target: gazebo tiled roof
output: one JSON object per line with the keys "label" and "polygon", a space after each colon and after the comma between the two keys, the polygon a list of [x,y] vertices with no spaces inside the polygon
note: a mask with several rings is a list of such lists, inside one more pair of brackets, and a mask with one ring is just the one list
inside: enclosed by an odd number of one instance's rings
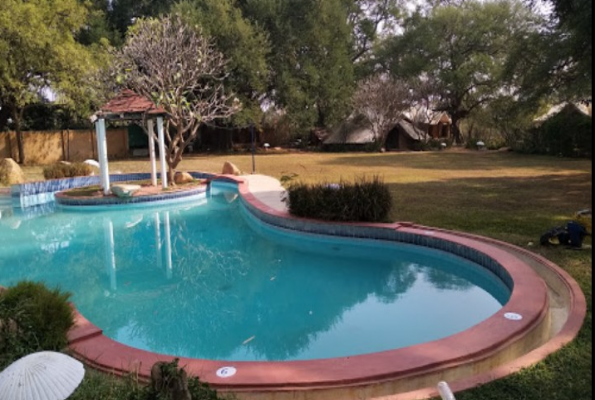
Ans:
{"label": "gazebo tiled roof", "polygon": [[149,114],[154,116],[159,115],[164,115],[166,111],[162,108],[157,106],[150,100],[143,96],[137,94],[131,90],[127,89],[121,92],[115,97],[101,107],[97,114],[107,119],[139,119],[145,114]]}

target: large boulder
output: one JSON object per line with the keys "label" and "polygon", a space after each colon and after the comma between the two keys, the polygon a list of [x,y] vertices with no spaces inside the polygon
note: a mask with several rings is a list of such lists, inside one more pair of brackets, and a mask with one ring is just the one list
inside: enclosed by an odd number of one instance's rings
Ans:
{"label": "large boulder", "polygon": [[227,175],[234,175],[238,176],[241,175],[241,171],[233,163],[226,161],[223,166],[222,173],[222,174]]}
{"label": "large boulder", "polygon": [[135,192],[136,192],[141,189],[141,185],[124,184],[121,184],[117,185],[112,185],[110,189],[113,194],[120,198],[129,198],[133,196]]}
{"label": "large boulder", "polygon": [[9,185],[24,183],[26,179],[24,174],[20,167],[13,159],[9,158],[4,159],[0,160],[0,184]]}
{"label": "large boulder", "polygon": [[179,184],[190,183],[194,181],[194,179],[190,173],[186,172],[176,172],[174,176],[174,182],[175,184]]}

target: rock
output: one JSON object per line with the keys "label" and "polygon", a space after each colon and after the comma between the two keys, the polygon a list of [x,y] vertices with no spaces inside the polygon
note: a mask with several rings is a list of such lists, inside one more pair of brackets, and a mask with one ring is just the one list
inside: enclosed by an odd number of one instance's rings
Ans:
{"label": "rock", "polygon": [[222,174],[227,175],[234,175],[238,176],[241,175],[241,171],[232,163],[226,161],[223,166],[222,173]]}
{"label": "rock", "polygon": [[83,164],[86,164],[95,168],[100,169],[100,164],[96,160],[90,159],[88,159],[84,161]]}
{"label": "rock", "polygon": [[141,189],[141,185],[124,184],[120,184],[118,185],[112,185],[111,188],[112,193],[121,198],[128,198],[132,197],[134,193]]}
{"label": "rock", "polygon": [[5,158],[0,161],[0,183],[6,185],[10,185],[24,183],[26,179],[24,174],[20,167],[13,159],[9,158]]}
{"label": "rock", "polygon": [[176,184],[180,184],[189,183],[194,181],[194,178],[187,172],[176,172],[174,176],[174,183]]}

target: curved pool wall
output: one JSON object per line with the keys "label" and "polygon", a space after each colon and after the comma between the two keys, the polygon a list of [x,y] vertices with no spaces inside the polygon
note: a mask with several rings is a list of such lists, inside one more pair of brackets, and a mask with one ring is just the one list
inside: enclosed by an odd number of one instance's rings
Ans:
{"label": "curved pool wall", "polygon": [[[263,362],[231,362],[181,358],[179,364],[220,390],[234,391],[241,399],[360,399],[397,400],[425,398],[437,395],[435,384],[441,380],[448,380],[453,390],[462,390],[510,374],[541,360],[573,339],[579,331],[586,312],[585,299],[576,282],[565,272],[544,258],[512,245],[483,237],[420,226],[410,223],[378,224],[337,224],[296,218],[265,203],[252,193],[247,182],[240,178],[192,172],[193,177],[212,179],[213,189],[220,185],[236,184],[244,207],[255,217],[274,228],[331,235],[402,242],[444,250],[469,259],[497,274],[511,290],[510,300],[498,313],[466,331],[435,341],[399,349],[357,356],[305,361]],[[136,372],[141,380],[148,380],[151,366],[158,361],[171,361],[173,357],[136,349],[111,340],[75,310],[76,325],[69,334],[70,346],[74,355],[97,369],[123,375]],[[37,199],[52,198],[53,191],[92,184],[84,180],[62,183],[21,185],[12,191],[12,204],[28,207],[21,199],[40,194]],[[232,366],[238,371],[235,375],[224,378],[217,374],[218,369]],[[121,180],[146,179],[150,174],[125,174]],[[25,208],[22,212],[49,208],[43,205]]]}

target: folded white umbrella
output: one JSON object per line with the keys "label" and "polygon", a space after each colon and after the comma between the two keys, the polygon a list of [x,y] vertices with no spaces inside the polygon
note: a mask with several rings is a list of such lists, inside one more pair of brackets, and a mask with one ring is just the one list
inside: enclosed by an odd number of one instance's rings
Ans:
{"label": "folded white umbrella", "polygon": [[63,400],[72,394],[82,381],[85,371],[82,363],[75,359],[62,353],[47,351],[43,351],[28,355],[14,362],[0,373],[0,400]]}

